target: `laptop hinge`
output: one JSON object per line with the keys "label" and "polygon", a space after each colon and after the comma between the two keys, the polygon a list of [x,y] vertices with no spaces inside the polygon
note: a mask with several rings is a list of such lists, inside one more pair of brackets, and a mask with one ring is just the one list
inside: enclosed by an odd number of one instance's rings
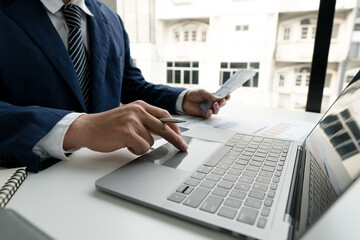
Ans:
{"label": "laptop hinge", "polygon": [[294,218],[296,206],[295,207],[297,188],[298,190],[298,185],[300,182],[299,175],[301,172],[302,167],[301,161],[303,153],[303,148],[302,146],[298,146],[296,154],[295,164],[294,167],[292,177],[289,194],[284,219],[284,221],[288,222],[291,227],[290,226],[289,235],[290,237],[291,235]]}

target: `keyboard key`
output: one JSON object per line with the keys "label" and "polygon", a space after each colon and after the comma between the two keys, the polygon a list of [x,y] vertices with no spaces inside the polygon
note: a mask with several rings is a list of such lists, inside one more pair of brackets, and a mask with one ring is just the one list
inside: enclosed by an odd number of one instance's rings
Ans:
{"label": "keyboard key", "polygon": [[243,160],[240,159],[236,160],[236,162],[237,164],[246,165],[248,164],[248,161],[247,160]]}
{"label": "keyboard key", "polygon": [[244,191],[248,191],[250,189],[250,185],[243,183],[239,182],[235,184],[234,188],[240,190]]}
{"label": "keyboard key", "polygon": [[[235,161],[236,157],[234,157],[235,159],[231,160],[233,159],[225,159],[220,162],[223,164],[232,165],[234,162]],[[218,166],[219,168],[219,165]]]}
{"label": "keyboard key", "polygon": [[262,203],[262,201],[260,200],[249,197],[245,200],[245,203],[243,203],[247,206],[252,207],[258,209],[261,207]]}
{"label": "keyboard key", "polygon": [[210,171],[212,170],[212,167],[204,166],[203,166],[197,171],[199,172],[207,174],[211,172]]}
{"label": "keyboard key", "polygon": [[238,158],[241,160],[243,160],[247,162],[251,159],[251,156],[246,155],[242,155]]}
{"label": "keyboard key", "polygon": [[275,168],[273,167],[267,166],[263,166],[262,169],[264,171],[270,172],[274,172],[275,170]]}
{"label": "keyboard key", "polygon": [[265,228],[265,227],[267,220],[266,218],[262,217],[260,217],[257,223],[257,227],[261,228]]}
{"label": "keyboard key", "polygon": [[230,151],[231,147],[227,146],[224,146],[221,148],[206,161],[204,165],[207,166],[211,167],[215,167],[226,154]]}
{"label": "keyboard key", "polygon": [[258,190],[265,192],[267,191],[268,187],[269,186],[259,183],[255,182],[253,185],[253,189]]}
{"label": "keyboard key", "polygon": [[238,178],[237,176],[229,174],[227,174],[223,177],[223,181],[224,180],[232,182],[236,182]]}
{"label": "keyboard key", "polygon": [[216,168],[211,172],[218,175],[222,175],[221,176],[225,174],[226,171],[222,169]]}
{"label": "keyboard key", "polygon": [[273,198],[274,198],[276,192],[273,190],[269,190],[268,194],[267,195],[268,197]]}
{"label": "keyboard key", "polygon": [[266,177],[262,177],[260,176],[258,177],[257,177],[255,181],[259,183],[265,184],[269,184],[271,179]]}
{"label": "keyboard key", "polygon": [[278,161],[278,158],[271,157],[267,157],[266,159],[267,161],[276,162]]}
{"label": "keyboard key", "polygon": [[256,166],[248,166],[246,169],[251,171],[258,172],[260,168]]}
{"label": "keyboard key", "polygon": [[273,183],[270,184],[270,189],[275,190],[277,189],[278,185],[279,184]]}
{"label": "keyboard key", "polygon": [[242,171],[235,169],[232,168],[228,170],[228,174],[232,174],[233,175],[238,176],[242,173],[240,172]]}
{"label": "keyboard key", "polygon": [[258,191],[254,190],[252,190],[249,192],[249,196],[257,199],[262,200],[265,198],[265,193],[263,192]]}
{"label": "keyboard key", "polygon": [[282,152],[278,149],[273,149],[269,152],[272,153],[276,153],[280,154]]}
{"label": "keyboard key", "polygon": [[201,182],[199,180],[191,178],[187,179],[184,183],[191,186],[195,187]]}
{"label": "keyboard key", "polygon": [[247,171],[247,170],[243,172],[243,176],[245,176],[253,178],[257,175],[257,173],[252,171]]}
{"label": "keyboard key", "polygon": [[197,172],[195,172],[191,177],[196,179],[201,180],[205,178],[206,174]]}
{"label": "keyboard key", "polygon": [[256,218],[258,214],[258,211],[256,210],[244,207],[240,210],[239,216],[237,217],[237,221],[238,221],[252,225],[255,223]]}
{"label": "keyboard key", "polygon": [[263,149],[259,148],[257,151],[261,153],[265,153],[265,155],[268,151],[268,149]]}
{"label": "keyboard key", "polygon": [[193,187],[188,186],[183,193],[187,195],[191,193],[194,189]]}
{"label": "keyboard key", "polygon": [[221,178],[221,176],[213,174],[211,174],[207,176],[206,179],[209,180],[216,182],[218,182]]}
{"label": "keyboard key", "polygon": [[167,199],[174,202],[179,203],[181,203],[186,197],[185,195],[175,192],[174,193],[170,195]]}
{"label": "keyboard key", "polygon": [[205,180],[199,185],[206,188],[213,189],[215,187],[216,183],[216,182],[211,181],[207,180]]}
{"label": "keyboard key", "polygon": [[221,180],[218,184],[218,188],[219,187],[227,189],[231,189],[234,184],[234,183],[227,181],[222,180],[222,182]]}
{"label": "keyboard key", "polygon": [[266,166],[276,167],[277,163],[275,162],[269,161],[265,161],[264,164]]}
{"label": "keyboard key", "polygon": [[231,167],[230,166],[229,164],[221,163],[217,165],[217,169],[218,168],[225,170],[227,170]]}
{"label": "keyboard key", "polygon": [[237,210],[231,208],[225,207],[221,207],[218,213],[219,216],[222,216],[227,218],[232,219],[234,218],[237,212]]}
{"label": "keyboard key", "polygon": [[271,207],[273,202],[273,199],[271,198],[266,198],[264,202],[264,206],[269,207]]}
{"label": "keyboard key", "polygon": [[246,192],[241,191],[236,189],[235,189],[233,190],[232,190],[229,196],[239,199],[243,200],[246,196]]}
{"label": "keyboard key", "polygon": [[238,170],[242,170],[246,167],[244,165],[236,164],[235,164],[231,167],[234,169]]}
{"label": "keyboard key", "polygon": [[243,176],[242,175],[239,179],[239,182],[247,183],[248,184],[252,184],[252,183],[254,179],[249,177]]}
{"label": "keyboard key", "polygon": [[262,162],[266,159],[263,157],[259,157],[255,156],[251,159],[254,161]]}
{"label": "keyboard key", "polygon": [[257,152],[255,155],[256,156],[265,158],[266,157],[266,153]]}
{"label": "keyboard key", "polygon": [[275,183],[279,183],[280,179],[279,177],[275,177],[271,180]]}
{"label": "keyboard key", "polygon": [[183,193],[186,188],[189,186],[186,185],[181,185],[176,191],[176,192]]}
{"label": "keyboard key", "polygon": [[256,161],[250,161],[249,164],[250,165],[259,167],[262,166],[262,162]]}
{"label": "keyboard key", "polygon": [[208,194],[209,194],[210,190],[203,188],[199,187],[194,190],[185,201],[184,204],[185,205],[192,207],[197,208],[200,204],[205,198]]}
{"label": "keyboard key", "polygon": [[222,202],[223,200],[224,199],[214,195],[210,195],[203,203],[200,208],[202,210],[211,213],[215,213],[218,208]]}
{"label": "keyboard key", "polygon": [[260,176],[271,178],[272,176],[272,172],[262,171],[259,173],[259,177]]}
{"label": "keyboard key", "polygon": [[270,208],[268,207],[263,207],[261,211],[261,215],[265,217],[268,217],[270,213]]}
{"label": "keyboard key", "polygon": [[229,207],[236,208],[234,209],[239,209],[242,203],[242,201],[234,198],[227,198],[224,203],[224,205],[228,206]]}
{"label": "keyboard key", "polygon": [[227,196],[227,195],[229,191],[229,190],[223,188],[217,187],[213,190],[213,191],[212,193],[219,196],[223,197]]}

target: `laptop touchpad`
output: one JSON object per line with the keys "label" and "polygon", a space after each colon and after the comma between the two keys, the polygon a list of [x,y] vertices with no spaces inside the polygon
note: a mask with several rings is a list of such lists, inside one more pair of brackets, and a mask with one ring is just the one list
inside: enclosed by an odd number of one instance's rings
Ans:
{"label": "laptop touchpad", "polygon": [[167,143],[159,147],[147,155],[145,159],[155,164],[161,165],[177,169],[191,172],[197,167],[205,160],[215,151],[221,146],[222,142],[217,142],[200,139],[191,137],[183,136],[188,145],[188,151],[182,152],[169,143]]}

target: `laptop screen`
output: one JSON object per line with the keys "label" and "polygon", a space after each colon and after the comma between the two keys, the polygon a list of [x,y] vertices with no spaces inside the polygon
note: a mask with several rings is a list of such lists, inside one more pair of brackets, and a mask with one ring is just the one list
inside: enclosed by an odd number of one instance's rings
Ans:
{"label": "laptop screen", "polygon": [[295,231],[295,236],[302,235],[331,205],[360,175],[360,80],[354,82],[346,88],[310,134],[306,140],[305,149],[304,176],[302,184],[301,199],[297,225]]}

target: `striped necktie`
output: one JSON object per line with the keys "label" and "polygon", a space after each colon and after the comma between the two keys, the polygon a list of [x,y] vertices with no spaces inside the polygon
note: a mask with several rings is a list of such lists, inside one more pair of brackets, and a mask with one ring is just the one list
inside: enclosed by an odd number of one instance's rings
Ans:
{"label": "striped necktie", "polygon": [[81,26],[81,10],[78,6],[71,4],[67,4],[62,7],[62,11],[67,24],[69,29],[68,42],[68,50],[70,57],[73,62],[78,78],[79,82],[83,95],[86,106],[87,111],[89,112],[89,101],[90,103],[89,94],[90,85],[89,64],[89,57],[82,39]]}

